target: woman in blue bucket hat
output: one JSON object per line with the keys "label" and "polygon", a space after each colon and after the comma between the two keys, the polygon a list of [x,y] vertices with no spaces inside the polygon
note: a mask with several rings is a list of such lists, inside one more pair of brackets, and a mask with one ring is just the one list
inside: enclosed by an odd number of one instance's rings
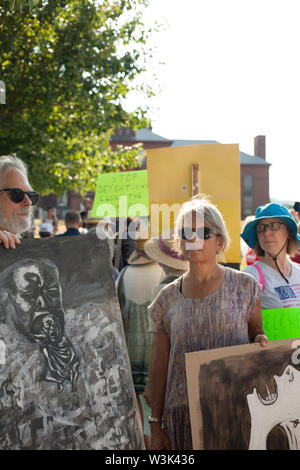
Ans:
{"label": "woman in blue bucket hat", "polygon": [[290,256],[294,255],[300,245],[300,237],[297,233],[297,224],[287,208],[280,204],[276,203],[269,203],[259,207],[256,211],[255,218],[245,226],[241,236],[246,243],[252,248],[257,256],[262,258],[252,265],[246,267],[243,271],[253,275],[262,287],[262,309],[286,308],[296,307],[300,309],[300,266],[290,260]]}

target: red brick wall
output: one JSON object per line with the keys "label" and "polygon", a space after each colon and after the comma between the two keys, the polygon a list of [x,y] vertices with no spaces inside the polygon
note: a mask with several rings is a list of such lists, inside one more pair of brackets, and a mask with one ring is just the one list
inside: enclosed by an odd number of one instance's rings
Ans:
{"label": "red brick wall", "polygon": [[264,159],[266,158],[266,137],[263,135],[259,135],[254,138],[254,155],[257,156],[258,156]]}
{"label": "red brick wall", "polygon": [[253,178],[253,215],[257,207],[263,204],[270,202],[269,191],[269,166],[265,165],[241,165],[241,214],[242,220],[245,216],[243,212],[244,204],[244,175],[251,175]]}

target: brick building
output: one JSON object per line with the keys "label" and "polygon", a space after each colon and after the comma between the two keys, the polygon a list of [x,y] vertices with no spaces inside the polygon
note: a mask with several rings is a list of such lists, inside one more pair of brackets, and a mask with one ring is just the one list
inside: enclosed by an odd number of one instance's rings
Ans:
{"label": "brick building", "polygon": [[[269,170],[270,164],[266,160],[266,153],[265,136],[256,136],[254,140],[254,156],[240,151],[241,177],[241,218],[243,219],[248,215],[253,214],[258,206],[269,202]],[[130,128],[124,128],[118,129],[111,139],[111,145],[113,149],[118,145],[130,146],[142,142],[145,149],[203,144],[212,144],[221,143],[216,141],[194,140],[171,140],[153,133],[151,126],[149,128],[139,129],[134,131]],[[73,191],[70,191],[59,199],[54,193],[48,196],[42,197],[39,206],[44,209],[48,206],[54,206],[59,217],[63,217],[68,209],[81,210],[81,198],[79,194]],[[146,169],[146,160],[141,167]],[[91,192],[87,195],[94,196]]]}
{"label": "brick building", "polygon": [[[270,202],[269,193],[269,170],[270,164],[266,160],[266,141],[265,136],[257,136],[254,140],[254,156],[240,151],[241,177],[241,218],[243,219],[248,215],[253,214],[258,206]],[[179,139],[170,140],[153,133],[151,128],[134,131],[128,128],[121,129],[112,137],[112,146],[121,145],[132,145],[139,142],[143,142],[144,149],[149,149],[163,147],[169,147],[193,145],[204,144],[216,144],[221,142],[202,140],[177,140]],[[145,161],[142,168],[146,168],[146,163]]]}

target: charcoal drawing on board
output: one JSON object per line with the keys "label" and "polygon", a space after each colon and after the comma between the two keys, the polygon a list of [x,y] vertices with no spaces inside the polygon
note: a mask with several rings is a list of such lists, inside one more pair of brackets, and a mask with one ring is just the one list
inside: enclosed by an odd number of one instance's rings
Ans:
{"label": "charcoal drawing on board", "polygon": [[[233,348],[223,348],[227,351],[215,350],[214,358],[202,360],[198,357],[199,361],[195,371],[195,359],[193,363],[193,372],[197,377],[198,393],[192,397],[189,389],[189,398],[194,447],[206,449],[243,450],[249,449],[262,450],[300,449],[300,365],[300,351],[291,348],[292,340],[285,340],[272,343],[272,347],[257,349],[257,345],[238,346]],[[231,354],[234,348],[235,354]]]}
{"label": "charcoal drawing on board", "polygon": [[2,250],[0,262],[0,340],[5,349],[0,366],[0,449],[142,449],[144,445],[123,331],[122,322],[114,285],[113,273],[106,241],[97,239],[95,235],[89,234],[81,237],[65,237],[49,240],[26,240],[15,250]]}

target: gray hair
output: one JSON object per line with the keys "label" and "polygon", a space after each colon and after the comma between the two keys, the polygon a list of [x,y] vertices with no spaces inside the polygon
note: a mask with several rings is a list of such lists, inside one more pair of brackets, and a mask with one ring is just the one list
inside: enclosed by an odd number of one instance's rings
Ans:
{"label": "gray hair", "polygon": [[10,169],[14,168],[18,169],[26,178],[28,182],[28,172],[27,165],[26,165],[17,157],[10,155],[3,155],[5,156],[0,156],[0,187],[3,187],[4,182],[6,174]]}
{"label": "gray hair", "polygon": [[[197,195],[187,202],[183,204],[181,209],[177,217],[176,222],[176,232],[177,234],[181,231],[184,226],[184,221],[192,220],[192,214],[194,213],[199,216],[199,219],[204,221],[216,234],[222,238],[223,244],[221,252],[225,252],[229,248],[230,242],[230,237],[227,230],[225,222],[221,213],[218,208],[207,199],[207,197],[201,195]],[[179,239],[176,240],[177,248],[179,250]]]}

